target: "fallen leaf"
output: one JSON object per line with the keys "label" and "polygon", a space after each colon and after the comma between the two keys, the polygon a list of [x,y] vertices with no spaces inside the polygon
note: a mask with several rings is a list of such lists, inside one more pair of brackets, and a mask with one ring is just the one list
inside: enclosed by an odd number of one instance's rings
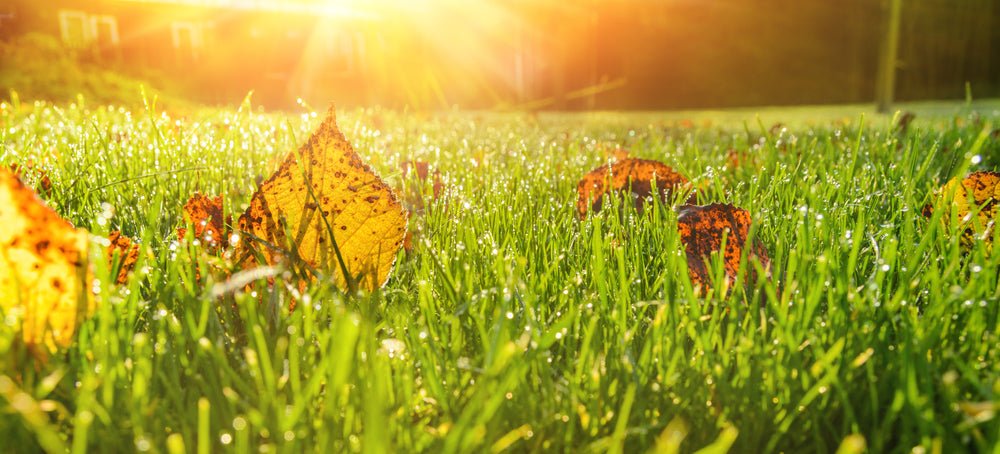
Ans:
{"label": "fallen leaf", "polygon": [[[1000,204],[1000,173],[988,171],[976,171],[961,179],[954,178],[942,187],[936,194],[947,211],[941,215],[942,224],[946,232],[950,234],[960,232],[962,244],[970,248],[976,241],[984,241],[991,251],[993,232]],[[927,217],[933,216],[933,205],[923,206],[922,214]],[[953,214],[957,221],[956,230],[952,230],[951,219]]]}
{"label": "fallen leaf", "polygon": [[315,269],[329,270],[334,282],[343,289],[357,288],[373,291],[386,283],[406,233],[408,213],[398,201],[392,190],[363,162],[337,127],[335,113],[332,106],[326,118],[305,144],[297,151],[289,154],[275,173],[263,183],[253,196],[249,207],[238,221],[242,239],[237,255],[245,268],[254,266],[258,254],[269,266],[288,260],[301,261]]}
{"label": "fallen leaf", "polygon": [[[726,204],[712,204],[707,206],[685,205],[678,208],[678,229],[681,241],[685,246],[689,275],[693,285],[707,292],[711,288],[710,269],[710,256],[722,250],[723,239],[725,238],[725,249],[722,256],[724,266],[727,288],[730,281],[736,281],[742,255],[747,245],[748,235],[751,224],[749,211]],[[759,241],[754,241],[748,255],[751,260],[759,261],[765,270],[769,269],[770,263],[766,250]],[[756,274],[753,267],[747,266],[748,284],[756,281]]]}
{"label": "fallen leaf", "polygon": [[9,170],[0,167],[0,309],[19,327],[24,343],[35,352],[39,350],[35,347],[43,346],[52,351],[70,344],[80,318],[92,312],[94,301],[89,297],[87,268],[88,232],[75,228],[47,206]]}
{"label": "fallen leaf", "polygon": [[[230,229],[226,226],[231,225],[231,218],[224,216],[222,196],[217,196],[213,198],[196,193],[187,202],[184,206],[185,220],[192,226],[194,238],[202,242],[210,252],[216,252],[221,248],[227,248],[229,245]],[[178,237],[182,239],[187,236],[187,227],[181,227],[177,229]]]}
{"label": "fallen leaf", "polygon": [[412,252],[414,248],[414,240],[413,242],[414,233],[408,230],[404,237],[403,245],[403,249],[408,253]]}
{"label": "fallen leaf", "polygon": [[37,184],[36,191],[47,196],[51,195],[53,185],[46,171],[40,168],[33,161],[29,160],[22,165],[17,163],[13,163],[9,165],[10,169],[17,178],[23,181],[30,175],[37,180]]}
{"label": "fallen leaf", "polygon": [[[431,179],[431,188],[433,199],[436,200],[443,194],[444,186],[440,176],[440,171],[436,169],[431,173],[430,166],[427,162],[416,160],[407,160],[400,164],[404,179],[411,178],[415,175],[418,182],[422,184]],[[418,200],[413,201],[415,205],[419,205],[419,208],[423,209],[423,193],[420,191],[415,195]]]}
{"label": "fallen leaf", "polygon": [[[139,245],[135,243],[128,237],[117,231],[111,231],[108,238],[110,245],[107,249],[107,257],[113,269],[117,265],[118,273],[116,279],[116,283],[121,285],[126,283],[128,275],[134,268],[139,256]],[[117,252],[118,260],[114,260]]]}
{"label": "fallen leaf", "polygon": [[917,116],[912,112],[906,111],[898,118],[897,123],[895,127],[895,131],[899,134],[905,135],[908,131],[910,125]]}
{"label": "fallen leaf", "polygon": [[633,158],[629,158],[609,165],[602,165],[583,176],[578,185],[578,194],[577,209],[580,217],[584,219],[589,211],[598,212],[602,208],[604,195],[614,193],[629,195],[633,198],[636,209],[641,211],[644,205],[651,196],[654,183],[663,203],[670,203],[673,192],[688,184],[689,180],[668,166],[657,161]]}

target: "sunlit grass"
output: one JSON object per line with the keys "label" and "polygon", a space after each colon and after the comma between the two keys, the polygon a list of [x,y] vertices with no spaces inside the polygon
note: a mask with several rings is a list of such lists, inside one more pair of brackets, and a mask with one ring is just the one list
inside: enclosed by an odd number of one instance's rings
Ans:
{"label": "sunlit grass", "polygon": [[[279,273],[272,290],[217,297],[214,276],[197,283],[194,269],[214,260],[176,239],[183,204],[192,193],[223,194],[230,213],[241,213],[257,184],[320,121],[315,115],[261,114],[250,108],[179,113],[43,104],[2,108],[0,163],[33,161],[48,171],[55,187],[47,202],[64,216],[98,235],[117,228],[143,243],[143,259],[126,287],[101,284],[100,305],[71,348],[42,365],[5,340],[0,380],[0,451],[110,450],[281,452],[319,451],[639,451],[676,442],[687,452],[715,443],[741,452],[850,450],[863,441],[872,451],[994,451],[1000,438],[1000,346],[1000,260],[981,247],[968,251],[919,216],[932,191],[954,175],[1000,166],[1000,145],[987,134],[1000,123],[995,105],[919,111],[908,135],[894,133],[890,117],[856,117],[851,110],[769,111],[761,122],[728,114],[422,115],[375,110],[344,112],[340,127],[370,164],[393,184],[401,184],[400,162],[418,158],[441,169],[448,190],[411,221],[420,232],[412,254],[401,254],[390,282],[379,294],[346,298],[330,285],[316,284],[300,295],[292,278]],[[617,209],[581,222],[574,211],[577,179],[606,160],[604,144],[620,144],[639,157],[663,160],[695,181],[703,203],[728,202],[751,210],[759,237],[771,253],[774,280],[723,298],[698,299],[689,285],[672,209],[659,205],[645,215]],[[742,164],[733,169],[728,149],[742,152]]]}

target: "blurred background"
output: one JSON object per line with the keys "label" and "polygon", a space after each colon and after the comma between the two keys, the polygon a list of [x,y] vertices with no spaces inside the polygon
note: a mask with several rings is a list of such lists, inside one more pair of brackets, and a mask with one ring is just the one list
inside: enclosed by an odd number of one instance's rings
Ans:
{"label": "blurred background", "polygon": [[209,104],[234,104],[253,91],[253,103],[282,110],[303,102],[321,106],[332,100],[343,106],[370,105],[417,109],[504,109],[549,110],[615,109],[640,110],[806,104],[865,103],[877,101],[1000,97],[1000,0],[215,0],[0,0],[0,95],[5,98],[71,100],[80,92],[90,101],[125,103],[140,101],[139,83],[164,98]]}

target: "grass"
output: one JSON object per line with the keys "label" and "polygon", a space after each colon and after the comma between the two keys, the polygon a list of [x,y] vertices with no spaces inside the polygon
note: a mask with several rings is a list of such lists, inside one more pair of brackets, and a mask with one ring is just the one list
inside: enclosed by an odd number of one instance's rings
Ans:
{"label": "grass", "polygon": [[[772,452],[996,452],[1000,449],[1000,302],[1000,259],[981,244],[969,250],[919,214],[941,183],[970,170],[1000,168],[1000,144],[988,134],[1000,124],[1000,103],[961,105],[908,106],[918,117],[906,135],[894,133],[890,116],[856,116],[850,107],[767,110],[760,122],[747,112],[541,115],[460,113],[425,115],[373,110],[343,112],[340,126],[370,164],[393,184],[400,184],[399,162],[419,158],[440,167],[449,190],[410,221],[421,232],[413,253],[401,253],[389,285],[373,295],[347,297],[321,281],[301,295],[287,272],[253,294],[217,296],[216,275],[196,282],[194,269],[224,262],[176,240],[183,202],[195,191],[226,195],[226,211],[241,213],[257,184],[319,121],[315,116],[218,109],[180,114],[74,105],[3,106],[0,162],[40,162],[54,181],[48,203],[65,217],[99,235],[118,228],[144,244],[139,268],[126,286],[115,288],[99,262],[99,309],[81,328],[75,344],[43,364],[29,358],[5,326],[0,335],[0,451],[321,452],[647,451]],[[696,297],[690,287],[671,208],[659,205],[643,216],[621,207],[580,222],[574,212],[576,180],[605,160],[599,144],[623,144],[639,157],[662,160],[701,184],[700,202],[730,202],[753,213],[756,233],[771,253],[774,279],[727,296]],[[745,163],[733,169],[725,151],[746,150]],[[770,132],[772,117],[789,125]]]}

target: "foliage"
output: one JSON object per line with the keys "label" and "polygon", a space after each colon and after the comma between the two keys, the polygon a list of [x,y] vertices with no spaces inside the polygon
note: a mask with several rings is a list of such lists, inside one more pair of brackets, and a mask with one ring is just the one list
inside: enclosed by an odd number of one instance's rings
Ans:
{"label": "foliage", "polygon": [[[156,95],[160,103],[182,107],[188,104],[177,95],[186,91],[176,84],[150,72],[139,74],[119,69],[104,62],[88,61],[84,51],[73,51],[63,46],[57,38],[39,33],[29,33],[6,40],[0,40],[0,89],[0,99],[11,100],[12,95],[25,99],[36,99],[63,102],[85,99],[98,104],[114,103],[137,107],[143,105],[143,98],[139,88],[145,86],[149,96]],[[167,94],[158,89],[165,89]]]}

